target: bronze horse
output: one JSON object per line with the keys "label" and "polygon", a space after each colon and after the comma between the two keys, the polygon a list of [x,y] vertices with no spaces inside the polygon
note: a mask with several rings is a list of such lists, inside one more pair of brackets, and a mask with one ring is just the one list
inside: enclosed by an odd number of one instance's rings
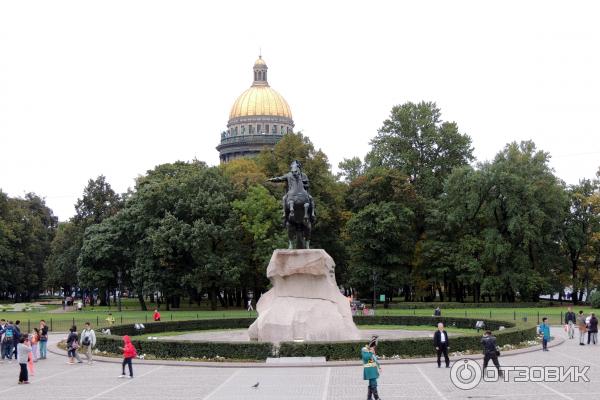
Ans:
{"label": "bronze horse", "polygon": [[283,207],[284,223],[288,231],[289,249],[308,249],[310,246],[311,233],[312,225],[315,221],[315,212],[314,201],[308,192],[309,183],[308,178],[301,170],[301,164],[295,160],[291,163],[290,172],[282,176],[269,179],[272,182],[286,182],[286,194],[283,198]]}

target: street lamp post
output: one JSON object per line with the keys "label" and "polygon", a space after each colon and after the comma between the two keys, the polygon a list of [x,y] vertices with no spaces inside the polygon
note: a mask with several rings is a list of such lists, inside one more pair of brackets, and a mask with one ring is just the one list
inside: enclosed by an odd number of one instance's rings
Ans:
{"label": "street lamp post", "polygon": [[122,281],[121,275],[121,271],[120,268],[117,272],[118,286],[118,311],[120,312],[122,311],[121,304],[121,297],[122,291],[121,293],[122,287],[121,289]]}
{"label": "street lamp post", "polygon": [[372,308],[375,309],[376,307],[376,283],[377,275],[374,269],[372,274],[373,282],[373,301]]}

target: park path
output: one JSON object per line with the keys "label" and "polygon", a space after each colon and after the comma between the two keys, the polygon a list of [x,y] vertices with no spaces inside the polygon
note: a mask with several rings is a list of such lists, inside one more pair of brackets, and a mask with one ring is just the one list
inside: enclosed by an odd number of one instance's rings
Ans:
{"label": "park path", "polygon": [[[18,368],[14,362],[0,365],[0,397],[12,399],[55,398],[74,400],[166,399],[173,400],[193,399],[208,400],[363,400],[366,396],[366,385],[362,378],[362,369],[360,365],[340,367],[335,366],[280,368],[193,368],[182,366],[152,365],[134,362],[135,379],[117,379],[121,365],[114,363],[97,362],[91,365],[84,364],[66,365],[64,355],[50,354],[48,359],[38,362],[31,385],[16,385]],[[524,365],[555,366],[590,365],[589,383],[502,382],[484,383],[469,391],[460,390],[451,383],[448,369],[439,368],[433,363],[384,365],[379,383],[379,392],[383,399],[449,400],[468,399],[529,400],[542,398],[546,400],[600,399],[600,346],[579,346],[577,340],[566,339],[559,345],[551,348],[549,352],[534,351],[501,358],[501,364],[515,366]],[[564,339],[564,333],[559,327],[553,327],[553,334]],[[476,355],[476,360],[481,364],[481,357]],[[59,338],[54,334],[52,341]],[[258,382],[258,388],[251,387]]]}

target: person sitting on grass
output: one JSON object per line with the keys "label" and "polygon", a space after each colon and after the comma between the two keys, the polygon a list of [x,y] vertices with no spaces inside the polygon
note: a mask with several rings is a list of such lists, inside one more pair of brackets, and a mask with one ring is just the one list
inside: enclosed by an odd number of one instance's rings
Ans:
{"label": "person sitting on grass", "polygon": [[112,313],[109,312],[107,318],[105,319],[107,322],[109,327],[111,327],[113,326],[115,322],[115,318],[113,317]]}

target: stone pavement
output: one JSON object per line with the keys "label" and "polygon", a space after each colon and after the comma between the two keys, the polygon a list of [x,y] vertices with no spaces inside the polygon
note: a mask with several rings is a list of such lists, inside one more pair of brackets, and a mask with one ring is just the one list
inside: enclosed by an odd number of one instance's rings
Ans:
{"label": "stone pavement", "polygon": [[[121,367],[114,363],[97,362],[91,365],[84,364],[66,365],[66,358],[55,354],[50,354],[49,359],[38,362],[30,385],[17,385],[18,367],[15,362],[0,364],[0,398],[19,399],[39,398],[69,400],[73,399],[90,400],[144,399],[259,400],[284,399],[288,400],[366,399],[366,387],[360,366],[341,366],[278,368],[219,368],[218,364],[212,367],[195,367],[141,364],[134,362],[134,379],[117,379]],[[439,368],[434,364],[406,364],[384,365],[379,383],[379,391],[382,399],[454,400],[459,399],[514,399],[519,400],[540,399],[600,399],[600,346],[579,346],[577,339],[567,340],[545,352],[537,351],[500,357],[501,365],[578,366],[590,366],[588,383],[504,382],[482,383],[474,389],[466,391],[458,389],[451,383],[449,369]],[[552,327],[553,334],[564,339],[564,332],[558,327]],[[251,386],[260,383],[256,389]],[[476,360],[481,363],[479,355]]]}

